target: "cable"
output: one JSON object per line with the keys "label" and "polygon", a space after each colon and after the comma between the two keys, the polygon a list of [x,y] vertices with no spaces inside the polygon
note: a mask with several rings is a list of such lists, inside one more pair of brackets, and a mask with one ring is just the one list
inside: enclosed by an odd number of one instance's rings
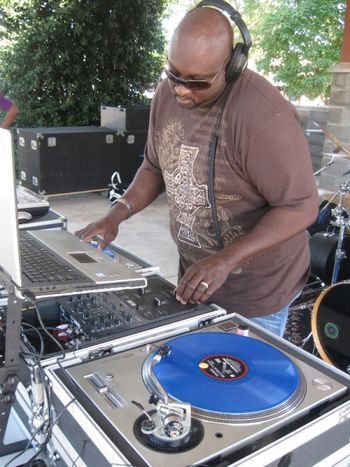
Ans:
{"label": "cable", "polygon": [[37,306],[35,306],[36,315],[37,315],[40,325],[42,329],[48,336],[57,346],[61,351],[62,353],[62,360],[64,359],[66,354],[65,350],[61,344],[47,329],[43,322]]}
{"label": "cable", "polygon": [[[40,342],[40,346],[39,359],[40,360],[43,355],[44,349],[44,342],[43,338],[38,329],[34,326],[28,323],[22,322],[22,326],[24,325],[29,327],[36,332],[39,337]],[[23,331],[21,332],[26,332],[24,331]]]}
{"label": "cable", "polygon": [[24,449],[17,454],[4,465],[3,467],[7,467],[18,458],[24,454],[31,445],[31,444],[41,429],[42,427],[41,425],[35,432],[29,440]]}
{"label": "cable", "polygon": [[216,238],[218,242],[220,249],[224,249],[224,243],[222,238],[220,226],[218,218],[217,211],[215,192],[214,184],[215,178],[215,161],[218,143],[219,139],[218,130],[220,125],[227,100],[227,95],[231,92],[234,82],[232,84],[228,84],[225,89],[222,95],[222,103],[219,110],[214,128],[210,142],[210,145],[208,161],[209,170],[208,171],[208,196],[211,207],[211,214],[212,222],[214,226]]}
{"label": "cable", "polygon": [[39,451],[34,454],[24,465],[24,467],[30,467],[30,463],[42,452],[47,445],[51,437],[53,428],[58,422],[60,418],[66,411],[71,403],[75,401],[76,399],[74,396],[64,407],[51,425],[47,431],[47,436],[44,442],[41,446]]}

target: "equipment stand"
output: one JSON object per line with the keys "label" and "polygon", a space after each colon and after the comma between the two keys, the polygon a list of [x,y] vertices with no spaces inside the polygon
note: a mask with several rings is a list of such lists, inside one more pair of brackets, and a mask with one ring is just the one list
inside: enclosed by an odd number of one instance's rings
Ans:
{"label": "equipment stand", "polygon": [[2,360],[0,370],[0,456],[9,454],[23,450],[28,442],[24,441],[15,442],[10,444],[4,444],[4,439],[9,419],[11,408],[15,400],[15,393],[19,379],[20,341],[21,319],[21,312],[24,299],[16,296],[14,287],[10,286],[8,293],[8,299],[6,325],[6,336],[4,340],[4,349],[1,356]]}

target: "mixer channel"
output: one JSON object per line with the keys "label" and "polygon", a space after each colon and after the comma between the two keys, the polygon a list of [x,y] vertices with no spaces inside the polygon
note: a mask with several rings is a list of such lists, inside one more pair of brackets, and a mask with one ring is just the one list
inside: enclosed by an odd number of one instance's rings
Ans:
{"label": "mixer channel", "polygon": [[75,326],[84,334],[87,339],[95,339],[121,333],[149,323],[154,323],[163,319],[170,318],[174,315],[194,311],[204,313],[213,309],[208,305],[183,305],[177,301],[174,295],[174,286],[159,275],[147,276],[148,284],[146,288],[135,289],[99,294],[85,294],[67,297],[59,300],[61,317]]}

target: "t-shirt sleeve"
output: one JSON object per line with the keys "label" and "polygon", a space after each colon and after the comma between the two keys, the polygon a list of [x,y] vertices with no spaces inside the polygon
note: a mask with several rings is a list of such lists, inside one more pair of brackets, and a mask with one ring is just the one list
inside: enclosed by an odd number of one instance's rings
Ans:
{"label": "t-shirt sleeve", "polygon": [[159,110],[159,105],[158,105],[160,98],[160,91],[159,86],[154,96],[151,103],[149,125],[148,130],[147,143],[145,149],[145,157],[144,161],[143,166],[159,173],[161,169],[159,163],[157,147],[156,122],[157,117]]}
{"label": "t-shirt sleeve", "polygon": [[12,105],[12,102],[7,99],[1,94],[0,95],[0,108],[5,111],[8,112]]}
{"label": "t-shirt sleeve", "polygon": [[279,207],[295,210],[302,210],[314,206],[318,199],[317,190],[312,170],[311,158],[305,137],[297,119],[292,112],[282,112],[275,115],[257,129],[250,137],[244,160],[246,173],[258,191],[266,200],[270,206]]}

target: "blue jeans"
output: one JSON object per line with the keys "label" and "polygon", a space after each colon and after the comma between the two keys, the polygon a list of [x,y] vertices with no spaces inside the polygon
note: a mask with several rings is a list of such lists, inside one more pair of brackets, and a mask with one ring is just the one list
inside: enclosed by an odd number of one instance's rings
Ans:
{"label": "blue jeans", "polygon": [[261,326],[271,332],[278,335],[278,336],[283,337],[284,331],[287,323],[289,308],[292,302],[286,306],[279,311],[275,313],[261,317],[251,318],[251,321]]}

